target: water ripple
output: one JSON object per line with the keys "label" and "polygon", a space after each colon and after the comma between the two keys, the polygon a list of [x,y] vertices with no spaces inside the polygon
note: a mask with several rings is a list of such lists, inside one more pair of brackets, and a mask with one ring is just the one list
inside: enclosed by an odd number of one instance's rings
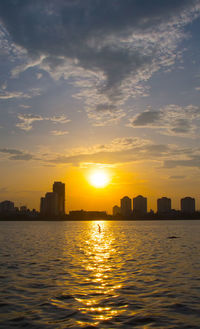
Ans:
{"label": "water ripple", "polygon": [[[199,278],[200,262],[199,257],[200,247],[199,242],[200,222],[196,221],[185,222],[180,221],[168,222],[100,222],[32,222],[28,223],[18,222],[1,222],[0,239],[1,254],[0,265],[0,328],[62,329],[67,328],[175,328],[200,328],[200,291]],[[182,239],[167,239],[168,236],[180,236]],[[102,226],[99,234],[98,225]]]}

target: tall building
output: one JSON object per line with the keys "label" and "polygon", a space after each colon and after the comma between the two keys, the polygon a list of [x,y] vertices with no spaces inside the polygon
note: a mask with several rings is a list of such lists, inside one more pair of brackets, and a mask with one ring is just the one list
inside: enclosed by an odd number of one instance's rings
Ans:
{"label": "tall building", "polygon": [[126,217],[131,215],[132,210],[131,203],[131,199],[127,196],[123,197],[120,201],[121,205],[121,214]]}
{"label": "tall building", "polygon": [[158,213],[167,213],[171,211],[171,199],[170,199],[166,197],[163,197],[157,200],[157,209]]}
{"label": "tall building", "polygon": [[190,197],[184,197],[186,198],[182,198],[181,201],[181,211],[185,213],[191,214],[195,212],[195,199]]}
{"label": "tall building", "polygon": [[40,212],[42,216],[43,214],[43,217],[46,213],[46,201],[45,197],[41,197],[40,202]]}
{"label": "tall building", "polygon": [[140,195],[134,198],[133,199],[133,212],[137,214],[146,214],[147,212],[147,198]]}
{"label": "tall building", "polygon": [[113,216],[115,216],[121,214],[121,208],[119,206],[115,205],[113,208]]}
{"label": "tall building", "polygon": [[58,197],[57,193],[53,192],[47,192],[45,196],[44,204],[45,214],[47,216],[57,216],[59,214],[58,211]]}
{"label": "tall building", "polygon": [[58,214],[60,215],[64,215],[65,213],[65,184],[61,182],[54,182],[53,187],[53,192],[57,194],[58,196]]}

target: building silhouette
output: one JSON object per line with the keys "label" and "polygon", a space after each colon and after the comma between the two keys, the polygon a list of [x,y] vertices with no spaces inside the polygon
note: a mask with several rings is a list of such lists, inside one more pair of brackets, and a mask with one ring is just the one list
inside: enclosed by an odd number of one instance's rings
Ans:
{"label": "building silhouette", "polygon": [[182,198],[181,201],[181,210],[184,214],[185,213],[191,214],[195,212],[195,199],[190,197],[184,197],[186,198]]}
{"label": "building silhouette", "polygon": [[131,215],[132,211],[131,203],[131,199],[127,196],[123,197],[120,201],[121,207],[121,212],[122,216],[125,216],[126,217]]}
{"label": "building silhouette", "polygon": [[171,199],[166,197],[163,197],[157,200],[157,212],[160,213],[167,213],[171,212]]}
{"label": "building silhouette", "polygon": [[46,192],[45,197],[41,197],[40,202],[40,214],[43,216],[61,216],[65,215],[65,184],[61,182],[54,182],[53,187],[53,192]]}
{"label": "building silhouette", "polygon": [[106,211],[86,211],[82,209],[83,210],[77,210],[69,211],[69,214],[70,220],[92,220],[105,219],[107,218],[107,214]]}
{"label": "building silhouette", "polygon": [[147,198],[140,195],[134,198],[133,199],[133,212],[136,214],[146,214],[147,212]]}
{"label": "building silhouette", "polygon": [[4,202],[3,200],[0,204],[0,212],[3,213],[11,213],[15,212],[14,202],[6,200]]}
{"label": "building silhouette", "polygon": [[116,216],[121,214],[121,208],[119,206],[115,205],[113,208],[113,216]]}
{"label": "building silhouette", "polygon": [[61,182],[54,182],[53,187],[53,192],[57,194],[58,198],[58,202],[57,206],[58,208],[57,210],[59,215],[64,215],[65,213],[65,184]]}
{"label": "building silhouette", "polygon": [[41,197],[40,202],[40,214],[44,216],[45,216],[46,210],[46,201],[45,197]]}
{"label": "building silhouette", "polygon": [[57,216],[59,214],[58,211],[58,197],[57,193],[53,192],[47,192],[45,196],[44,206],[45,208],[45,215],[48,216]]}

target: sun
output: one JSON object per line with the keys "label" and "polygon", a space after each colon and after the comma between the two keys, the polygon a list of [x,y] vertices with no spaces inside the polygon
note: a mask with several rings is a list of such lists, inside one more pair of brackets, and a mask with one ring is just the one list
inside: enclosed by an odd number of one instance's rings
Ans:
{"label": "sun", "polygon": [[102,188],[108,185],[110,180],[109,176],[107,172],[103,170],[96,170],[92,172],[89,177],[89,181],[91,185],[97,188]]}

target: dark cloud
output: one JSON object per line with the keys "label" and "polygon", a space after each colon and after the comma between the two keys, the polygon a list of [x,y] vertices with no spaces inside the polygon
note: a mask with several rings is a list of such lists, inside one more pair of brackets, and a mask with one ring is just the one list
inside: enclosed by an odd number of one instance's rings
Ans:
{"label": "dark cloud", "polygon": [[13,155],[11,154],[16,155],[21,155],[24,153],[22,151],[15,149],[1,148],[0,151],[2,153],[10,154]]}
{"label": "dark cloud", "polygon": [[21,154],[19,155],[14,155],[9,158],[11,160],[24,160],[25,161],[33,159],[33,156],[30,154]]}
{"label": "dark cloud", "polygon": [[[37,0],[33,1],[21,0],[7,0],[0,2],[0,18],[15,43],[26,49],[31,57],[46,56],[45,61],[53,67],[63,65],[65,59],[73,60],[76,66],[89,70],[102,72],[105,76],[105,83],[98,88],[112,99],[116,99],[120,96],[119,87],[126,78],[131,76],[143,80],[147,79],[153,71],[159,69],[160,65],[167,65],[166,56],[172,57],[170,45],[166,45],[170,38],[170,34],[167,34],[165,46],[159,47],[159,39],[161,34],[165,34],[167,29],[175,27],[179,28],[194,18],[195,6],[199,0],[108,0]],[[154,32],[154,39],[150,40],[150,32]]]}
{"label": "dark cloud", "polygon": [[130,119],[130,126],[137,127],[143,127],[160,129],[164,130],[165,134],[173,135],[186,136],[194,136],[194,134],[198,125],[198,121],[200,118],[200,107],[196,106],[188,105],[190,106],[183,107],[176,105],[167,105],[167,106],[157,111],[148,110],[138,114]]}
{"label": "dark cloud", "polygon": [[109,111],[107,112],[112,112],[116,110],[117,109],[115,105],[111,104],[108,104],[104,103],[102,104],[98,104],[96,108],[96,111],[100,112],[104,111],[103,112]]}
{"label": "dark cloud", "polygon": [[138,114],[135,119],[131,122],[133,126],[149,126],[147,125],[152,124],[157,123],[161,116],[161,113],[158,111],[145,111],[145,112]]}
{"label": "dark cloud", "polygon": [[14,149],[2,148],[1,150],[0,148],[0,153],[4,153],[10,155],[9,158],[11,160],[26,160],[24,161],[30,160],[34,158],[33,155],[30,154],[26,152],[24,152],[20,150]]}
{"label": "dark cloud", "polygon": [[200,168],[200,155],[194,155],[193,157],[192,155],[190,159],[170,160],[168,160],[164,161],[164,167],[167,168],[184,167],[193,167]]}
{"label": "dark cloud", "polygon": [[186,177],[187,176],[179,175],[176,175],[168,177],[171,179],[177,180],[178,178],[178,180],[181,179],[185,179]]}

